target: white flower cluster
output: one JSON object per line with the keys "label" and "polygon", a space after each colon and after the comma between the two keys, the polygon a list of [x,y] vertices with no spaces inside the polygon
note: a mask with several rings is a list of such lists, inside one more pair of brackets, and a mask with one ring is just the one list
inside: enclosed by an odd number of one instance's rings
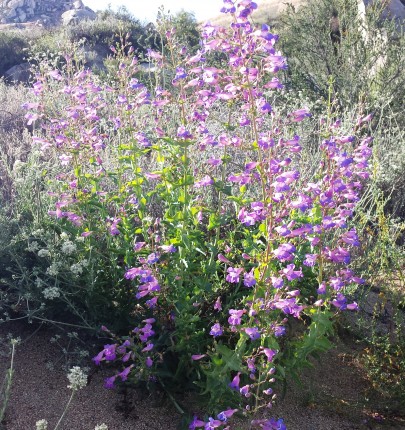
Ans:
{"label": "white flower cluster", "polygon": [[59,272],[59,263],[55,262],[54,262],[47,268],[46,273],[52,276],[57,276]]}
{"label": "white flower cluster", "polygon": [[62,244],[61,250],[63,254],[69,255],[73,254],[76,250],[77,249],[75,244],[69,240]]}
{"label": "white flower cluster", "polygon": [[80,275],[83,271],[83,268],[79,261],[79,263],[78,263],[73,264],[70,268],[71,272],[76,276]]}
{"label": "white flower cluster", "polygon": [[33,241],[29,243],[26,249],[27,249],[27,251],[31,252],[35,252],[39,249],[39,245],[37,241]]}
{"label": "white flower cluster", "polygon": [[36,430],[47,430],[48,428],[48,424],[47,420],[43,419],[42,419],[36,422]]}
{"label": "white flower cluster", "polygon": [[108,430],[108,429],[107,425],[103,423],[104,424],[96,425],[97,426],[93,429],[96,430]]}
{"label": "white flower cluster", "polygon": [[70,383],[71,384],[67,386],[74,391],[80,390],[80,389],[85,387],[87,384],[87,376],[80,367],[76,366],[74,366],[69,372],[67,376]]}
{"label": "white flower cluster", "polygon": [[48,287],[44,289],[42,293],[45,299],[53,300],[54,299],[60,297],[60,292],[59,288],[55,287]]}
{"label": "white flower cluster", "polygon": [[71,272],[75,275],[77,276],[83,273],[83,268],[88,266],[89,262],[87,262],[89,261],[84,259],[77,263],[73,264],[70,268]]}
{"label": "white flower cluster", "polygon": [[45,249],[40,249],[38,252],[38,256],[43,258],[45,257],[49,257],[50,255],[50,254],[49,250]]}

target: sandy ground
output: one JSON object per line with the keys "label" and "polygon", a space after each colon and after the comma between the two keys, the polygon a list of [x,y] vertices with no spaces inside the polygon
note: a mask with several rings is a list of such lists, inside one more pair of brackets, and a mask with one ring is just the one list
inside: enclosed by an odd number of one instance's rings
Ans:
{"label": "sandy ground", "polygon": [[[376,414],[366,400],[367,383],[353,360],[350,348],[342,343],[337,348],[325,354],[314,370],[307,371],[303,379],[303,388],[299,390],[290,388],[285,398],[271,411],[271,415],[284,417],[288,430],[345,430],[351,429],[396,430],[405,429],[405,421],[389,422],[381,414]],[[36,420],[47,419],[49,423],[49,429],[53,429],[70,395],[66,373],[62,368],[65,363],[65,355],[57,344],[50,342],[50,338],[56,333],[53,329],[43,327],[35,332],[33,327],[15,322],[0,325],[0,336],[4,339],[8,332],[23,339],[17,350],[15,360],[15,371],[10,399],[3,427],[6,430],[35,430]],[[151,395],[135,390],[129,394],[127,403],[123,402],[123,395],[116,390],[107,390],[103,388],[103,380],[112,373],[106,369],[100,371],[91,366],[88,385],[77,394],[60,430],[92,430],[97,425],[105,422],[110,430],[178,430],[181,417],[167,401],[157,405]],[[1,380],[9,364],[9,358],[4,355],[0,357],[0,374]],[[231,429],[236,430],[244,430],[250,428],[243,421],[239,421]],[[4,341],[1,346],[3,353],[6,349]],[[59,341],[63,346],[63,338]]]}

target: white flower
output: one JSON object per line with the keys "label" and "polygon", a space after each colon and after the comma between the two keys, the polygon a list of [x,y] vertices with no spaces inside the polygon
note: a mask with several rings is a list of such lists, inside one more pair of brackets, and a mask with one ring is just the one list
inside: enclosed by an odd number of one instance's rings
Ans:
{"label": "white flower", "polygon": [[42,419],[36,422],[36,430],[47,430],[48,428],[48,424],[47,420],[43,419]]}
{"label": "white flower", "polygon": [[76,263],[71,266],[70,269],[74,275],[78,276],[79,275],[83,272],[83,268],[81,264],[80,263]]}
{"label": "white flower", "polygon": [[107,425],[103,423],[104,424],[96,425],[96,426],[94,430],[108,430],[108,429]]}
{"label": "white flower", "polygon": [[64,240],[68,240],[69,238],[68,234],[66,232],[62,232],[60,235],[61,239]]}
{"label": "white flower", "polygon": [[27,251],[34,252],[35,252],[39,249],[39,245],[37,241],[33,241],[28,244]]}
{"label": "white flower", "polygon": [[59,265],[56,261],[55,263],[53,263],[47,268],[46,273],[52,276],[57,276],[59,272]]}
{"label": "white flower", "polygon": [[70,383],[71,384],[67,386],[74,391],[76,391],[80,389],[85,387],[87,384],[87,376],[80,367],[76,366],[74,366],[69,372],[67,376]]}
{"label": "white flower", "polygon": [[45,288],[42,293],[46,300],[47,299],[52,300],[55,298],[61,297],[60,296],[60,292],[59,288],[55,287],[47,287],[49,288]]}
{"label": "white flower", "polygon": [[61,251],[65,254],[69,255],[73,254],[76,250],[76,246],[73,242],[69,241],[65,241],[67,242],[64,242],[61,248]]}
{"label": "white flower", "polygon": [[48,257],[50,256],[50,252],[46,249],[40,249],[38,252],[38,256],[41,257]]}

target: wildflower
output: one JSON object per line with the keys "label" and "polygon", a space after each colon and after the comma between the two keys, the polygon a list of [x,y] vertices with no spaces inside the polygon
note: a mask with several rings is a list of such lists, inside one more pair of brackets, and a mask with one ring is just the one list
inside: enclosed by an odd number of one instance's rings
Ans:
{"label": "wildflower", "polygon": [[68,375],[68,379],[70,383],[71,384],[67,387],[73,390],[73,391],[77,391],[83,388],[87,385],[87,375],[83,372],[81,368],[77,366],[75,366],[69,371]]}
{"label": "wildflower", "polygon": [[67,241],[63,243],[61,249],[62,253],[69,255],[73,254],[76,250],[76,246],[73,242],[69,241]]}
{"label": "wildflower", "polygon": [[214,184],[214,183],[213,179],[208,176],[205,176],[202,180],[195,183],[194,186],[195,188],[199,188],[207,186]]}
{"label": "wildflower", "polygon": [[233,378],[232,382],[228,384],[231,389],[239,391],[240,377],[241,372],[238,372],[236,376]]}
{"label": "wildflower", "polygon": [[246,385],[242,387],[241,387],[239,391],[240,391],[241,395],[245,396],[246,398],[250,397],[250,392],[249,394],[250,386],[251,385]]}
{"label": "wildflower", "polygon": [[192,360],[197,361],[205,357],[207,355],[205,354],[196,354],[198,355],[193,355],[191,356]]}
{"label": "wildflower", "polygon": [[160,258],[160,254],[158,253],[152,253],[148,255],[147,260],[147,264],[152,264],[156,263],[159,259]]}
{"label": "wildflower", "polygon": [[221,336],[223,334],[223,330],[220,324],[218,322],[211,327],[210,334],[211,335],[215,337]]}
{"label": "wildflower", "polygon": [[241,273],[243,270],[243,268],[233,268],[231,267],[227,269],[227,273],[226,280],[227,281],[231,283],[238,283],[239,281],[239,277]]}
{"label": "wildflower", "polygon": [[294,256],[293,254],[296,250],[295,246],[291,244],[288,243],[280,245],[277,249],[276,248],[273,252],[274,256],[279,260],[282,262],[289,261],[293,260]]}
{"label": "wildflower", "polygon": [[220,412],[217,416],[218,419],[224,422],[226,422],[228,418],[233,417],[231,416],[239,410],[237,409],[227,409],[227,410]]}
{"label": "wildflower", "polygon": [[256,284],[256,280],[254,276],[253,269],[249,272],[246,272],[244,275],[244,282],[243,282],[245,287],[252,287]]}
{"label": "wildflower", "polygon": [[189,430],[195,430],[196,428],[200,428],[205,426],[205,422],[200,420],[198,420],[197,416],[194,416],[192,421],[189,426]]}
{"label": "wildflower", "polygon": [[241,318],[242,316],[245,312],[245,310],[236,310],[232,309],[230,310],[229,311],[230,316],[228,319],[229,324],[232,325],[240,325],[241,323]]}
{"label": "wildflower", "polygon": [[105,379],[104,387],[108,389],[112,389],[114,388],[114,384],[116,377],[116,375],[113,376]]}
{"label": "wildflower", "polygon": [[59,288],[57,287],[46,287],[42,292],[43,295],[45,299],[52,300],[56,298],[60,297],[61,294]]}
{"label": "wildflower", "polygon": [[272,283],[273,287],[278,289],[281,288],[284,284],[284,280],[281,278],[272,276],[270,279]]}
{"label": "wildflower", "polygon": [[312,267],[315,265],[318,255],[316,254],[306,254],[305,256],[305,260],[303,262],[304,265]]}
{"label": "wildflower", "polygon": [[266,356],[268,361],[271,362],[276,354],[277,354],[277,351],[269,348],[263,348],[263,352]]}
{"label": "wildflower", "polygon": [[96,426],[94,429],[95,430],[108,430],[108,426],[106,424],[102,423],[103,424],[97,425]]}
{"label": "wildflower", "polygon": [[122,381],[126,381],[130,372],[133,367],[133,365],[131,365],[127,367],[121,372],[116,375],[120,377]]}
{"label": "wildflower", "polygon": [[47,420],[43,419],[42,419],[36,422],[36,430],[48,430],[48,424]]}
{"label": "wildflower", "polygon": [[214,310],[218,311],[222,310],[221,299],[222,298],[218,297],[214,305]]}
{"label": "wildflower", "polygon": [[251,340],[255,340],[260,338],[261,334],[258,328],[256,327],[252,327],[254,328],[245,328],[244,330],[247,335],[248,335]]}

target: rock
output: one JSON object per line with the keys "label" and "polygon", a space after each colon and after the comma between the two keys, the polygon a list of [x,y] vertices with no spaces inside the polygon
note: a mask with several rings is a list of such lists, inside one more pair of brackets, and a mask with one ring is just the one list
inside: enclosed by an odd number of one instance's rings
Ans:
{"label": "rock", "polygon": [[[78,13],[68,20],[74,22],[85,19],[93,19],[97,16],[91,9],[85,6],[81,0],[0,0],[0,22],[4,24],[19,22],[23,23],[28,22],[34,22],[38,20],[43,24],[54,25],[58,25],[61,20],[61,15],[66,11],[75,11]],[[46,22],[42,17],[43,13],[47,15]]]}
{"label": "rock", "polygon": [[78,0],[73,3],[73,8],[76,10],[85,9],[85,7],[82,1],[80,0]]}
{"label": "rock", "polygon": [[65,12],[61,15],[62,20],[62,24],[66,26],[77,23],[77,22],[85,20],[95,20],[97,17],[96,13],[90,10],[84,9],[77,10],[73,9],[74,10],[69,10]]}
{"label": "rock", "polygon": [[14,9],[25,6],[24,5],[24,0],[11,0],[7,5],[8,8],[13,9]]}
{"label": "rock", "polygon": [[6,80],[6,81],[10,82],[19,83],[28,83],[32,75],[31,71],[30,70],[30,65],[27,61],[26,63],[22,63],[14,66],[5,72],[4,76]]}

